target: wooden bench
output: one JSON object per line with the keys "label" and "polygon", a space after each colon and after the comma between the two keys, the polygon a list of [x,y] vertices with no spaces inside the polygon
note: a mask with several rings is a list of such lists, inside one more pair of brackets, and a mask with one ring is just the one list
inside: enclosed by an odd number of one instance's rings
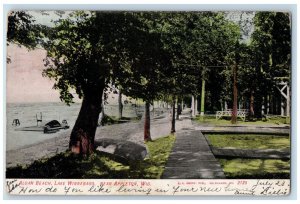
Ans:
{"label": "wooden bench", "polygon": [[[221,111],[217,111],[216,114],[216,120],[218,120],[223,117],[231,117],[232,115],[232,109],[226,109],[228,110]],[[237,112],[237,117],[241,118],[244,122],[246,118],[247,117],[249,112],[248,111],[247,109],[238,109]]]}

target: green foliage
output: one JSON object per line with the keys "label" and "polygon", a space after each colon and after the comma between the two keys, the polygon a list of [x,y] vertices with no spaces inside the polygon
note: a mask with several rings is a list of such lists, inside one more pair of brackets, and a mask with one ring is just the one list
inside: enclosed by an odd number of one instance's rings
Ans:
{"label": "green foliage", "polygon": [[[231,104],[232,82],[232,66],[234,63],[234,53],[238,56],[237,62],[238,66],[238,82],[239,102],[245,106],[245,108],[249,108],[250,104],[250,97],[252,92],[254,96],[254,114],[260,118],[262,110],[261,109],[262,105],[267,105],[267,99],[269,96],[273,96],[278,99],[280,96],[276,87],[278,77],[289,81],[290,75],[290,71],[291,39],[289,14],[281,12],[256,12],[254,19],[252,23],[255,29],[253,34],[252,34],[250,43],[240,42],[237,48],[233,50],[233,52],[228,54],[226,59],[229,66],[222,73],[226,82],[222,88],[222,92],[221,97],[222,101],[226,101],[229,105]],[[272,110],[272,114],[278,114],[278,110]],[[279,102],[273,101],[271,103],[277,103]]]}
{"label": "green foliage", "polygon": [[101,178],[112,179],[141,179],[145,178],[152,179],[160,178],[172,147],[175,140],[174,136],[171,135],[146,143],[149,150],[149,157],[142,161],[141,162],[133,161],[128,162],[109,154],[106,154],[101,152],[97,152],[87,157],[73,154],[69,152],[60,153],[50,158],[47,158],[36,161],[28,166],[19,166],[12,168],[8,168],[6,172],[6,178],[52,178],[50,179],[58,178],[92,178],[97,179]]}
{"label": "green foliage", "polygon": [[282,12],[258,12],[255,16],[254,22],[256,27],[254,34],[253,32],[252,43],[254,49],[258,54],[257,58],[262,67],[262,72],[268,76],[266,77],[284,77],[288,76],[290,72],[291,44],[291,31],[290,14]]}
{"label": "green foliage", "polygon": [[[278,12],[257,12],[254,19],[255,30],[251,38],[251,44],[246,52],[246,56],[242,62],[242,67],[245,63],[245,69],[240,70],[243,72],[240,84],[244,84],[240,87],[244,90],[244,96],[249,98],[250,91],[253,91],[256,97],[255,101],[256,115],[260,115],[261,111],[261,105],[264,104],[268,94],[273,95],[279,94],[276,88],[278,82],[277,78],[285,78],[289,83],[290,73],[291,44],[290,17],[288,13]],[[248,57],[251,61],[247,60]]]}
{"label": "green foliage", "polygon": [[[33,49],[37,47],[42,41],[43,36],[44,37],[43,33],[45,33],[47,29],[47,27],[42,25],[36,24],[35,25],[35,20],[28,12],[24,11],[12,11],[8,14],[7,25],[7,33],[6,37],[7,41],[7,45],[9,45],[9,43],[14,43],[19,45],[20,47],[21,45],[29,49]],[[7,63],[10,63],[12,59],[8,56],[7,59]]]}
{"label": "green foliage", "polygon": [[[175,91],[173,88],[172,92],[177,92],[183,94],[196,94],[201,92],[201,85],[202,79],[207,79],[212,76],[218,75],[221,70],[215,69],[219,66],[224,66],[224,57],[230,52],[235,41],[239,34],[238,27],[224,19],[223,13],[211,12],[180,12],[178,13],[163,14],[166,16],[165,20],[160,22],[165,22],[162,38],[166,48],[171,54],[173,67],[169,77],[171,76],[175,81],[177,85]],[[219,79],[211,82],[217,87]]]}
{"label": "green foliage", "polygon": [[128,73],[132,72],[131,68],[141,68],[140,63],[141,63],[142,47],[141,41],[135,40],[141,38],[145,39],[141,24],[133,13],[121,12],[92,12],[77,11],[70,14],[68,18],[57,21],[56,25],[48,35],[48,39],[44,46],[47,51],[47,59],[44,61],[47,68],[44,72],[44,76],[54,78],[56,82],[54,88],[60,89],[61,100],[71,104],[73,97],[69,90],[74,89],[80,98],[90,92],[96,92],[110,83],[114,83],[118,79],[126,78]]}
{"label": "green foliage", "polygon": [[33,48],[37,45],[36,36],[35,36],[37,31],[36,29],[37,27],[33,25],[34,20],[33,17],[26,12],[24,11],[11,11],[8,16],[7,38],[7,42],[20,44],[32,49]]}
{"label": "green foliage", "polygon": [[41,44],[49,52],[45,64],[48,68],[44,71],[44,75],[56,80],[54,87],[60,91],[61,99],[69,104],[74,100],[70,89],[74,89],[81,99],[96,81],[104,81],[102,85],[115,84],[123,88],[125,94],[134,98],[140,98],[147,101],[164,98],[168,95],[199,94],[201,89],[201,80],[206,79],[206,107],[212,111],[221,110],[221,105],[225,100],[231,105],[232,81],[232,68],[235,53],[239,54],[238,82],[239,100],[247,106],[251,91],[255,92],[255,104],[258,108],[255,112],[259,115],[263,95],[276,93],[274,86],[274,77],[289,77],[291,53],[290,17],[288,13],[276,12],[256,12],[253,23],[255,27],[250,44],[240,43],[237,48],[236,43],[240,36],[242,27],[227,20],[222,12],[111,12],[75,11],[66,18],[60,18],[52,29],[34,24],[34,19],[28,13],[21,11],[11,12],[9,18],[7,38],[9,42],[17,42],[32,48],[43,39],[45,42]]}
{"label": "green foliage", "polygon": [[242,135],[238,134],[232,135],[209,134],[207,135],[206,135],[210,142],[214,147],[223,148],[227,148],[232,147],[242,149],[281,149],[290,148],[290,138],[287,136],[280,136],[266,135],[244,134]]}
{"label": "green foliage", "polygon": [[168,71],[171,65],[170,60],[169,54],[164,48],[160,38],[160,33],[154,31],[153,25],[157,21],[155,13],[140,12],[132,14],[136,19],[139,23],[140,28],[139,28],[142,32],[138,33],[135,39],[136,46],[132,47],[131,51],[134,59],[136,59],[135,65],[131,62],[126,62],[123,67],[125,71],[123,76],[116,79],[116,83],[123,87],[123,93],[128,96],[135,98],[140,98],[146,101],[150,102],[156,99],[160,99],[165,91],[167,85],[168,87]]}

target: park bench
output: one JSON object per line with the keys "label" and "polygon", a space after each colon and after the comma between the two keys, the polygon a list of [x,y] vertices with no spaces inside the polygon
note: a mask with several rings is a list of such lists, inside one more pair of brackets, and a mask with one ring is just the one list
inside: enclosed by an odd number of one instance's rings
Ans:
{"label": "park bench", "polygon": [[[232,109],[226,109],[228,110],[221,111],[217,111],[216,114],[216,120],[218,120],[223,117],[231,117],[232,115]],[[247,117],[249,112],[248,111],[247,109],[238,109],[237,112],[237,117],[242,119],[244,122],[246,118]]]}

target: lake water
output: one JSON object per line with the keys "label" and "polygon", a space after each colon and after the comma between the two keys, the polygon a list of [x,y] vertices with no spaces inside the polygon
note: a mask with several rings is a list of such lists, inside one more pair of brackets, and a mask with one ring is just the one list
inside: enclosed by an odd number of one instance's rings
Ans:
{"label": "lake water", "polygon": [[[20,127],[33,126],[37,126],[36,117],[36,113],[39,119],[41,112],[43,121],[57,120],[60,122],[66,118],[71,130],[73,128],[79,112],[81,104],[77,103],[72,104],[68,106],[63,103],[26,103],[22,104],[12,103],[8,103],[6,109],[6,116],[7,120],[6,129],[6,150],[10,150],[37,143],[50,138],[58,137],[62,132],[68,130],[61,130],[55,133],[47,134],[42,133],[44,132],[24,131],[16,131],[15,129]],[[112,116],[118,116],[118,105],[105,105],[105,114]],[[123,116],[128,117],[136,117],[136,113],[134,108],[130,105],[124,105]],[[14,119],[19,119],[21,125],[16,127],[12,125]]]}

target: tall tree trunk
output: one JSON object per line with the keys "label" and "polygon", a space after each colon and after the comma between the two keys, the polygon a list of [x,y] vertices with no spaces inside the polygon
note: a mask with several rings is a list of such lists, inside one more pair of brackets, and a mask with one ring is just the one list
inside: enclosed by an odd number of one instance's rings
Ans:
{"label": "tall tree trunk", "polygon": [[122,99],[122,95],[121,88],[119,88],[118,102],[119,106],[119,119],[123,118],[122,117],[123,108]]}
{"label": "tall tree trunk", "polygon": [[237,86],[237,63],[235,62],[233,69],[233,106],[231,122],[232,124],[236,124],[237,122],[237,93],[238,95]]}
{"label": "tall tree trunk", "polygon": [[268,115],[270,110],[270,97],[269,93],[266,97],[266,115]]}
{"label": "tall tree trunk", "polygon": [[100,112],[101,112],[102,94],[104,87],[103,85],[102,89],[95,91],[97,92],[87,93],[84,95],[80,111],[70,136],[69,147],[72,152],[78,154],[88,155],[94,152],[94,140]]}
{"label": "tall tree trunk", "polygon": [[265,114],[265,97],[262,97],[261,110],[261,112],[262,118]]}
{"label": "tall tree trunk", "polygon": [[195,99],[195,112],[194,110],[195,116],[199,114],[198,109],[198,96],[196,96]]}
{"label": "tall tree trunk", "polygon": [[204,118],[205,104],[205,81],[206,80],[202,79],[202,83],[201,98],[201,112],[200,110],[201,114],[200,112],[201,120],[205,119]]}
{"label": "tall tree trunk", "polygon": [[191,114],[192,112],[192,117],[196,116],[195,115],[195,100],[193,95],[192,94],[191,107],[191,112],[192,110]]}
{"label": "tall tree trunk", "polygon": [[255,98],[254,107],[255,117],[258,118],[262,118],[262,109],[263,99],[261,91],[260,93],[256,93]]}
{"label": "tall tree trunk", "polygon": [[94,152],[94,142],[96,130],[98,123],[99,115],[101,111],[102,97],[105,86],[105,80],[104,73],[109,66],[106,64],[101,64],[96,59],[95,63],[87,64],[89,71],[87,78],[82,84],[83,99],[80,111],[74,126],[70,135],[69,148],[73,153],[77,154],[88,155]]}
{"label": "tall tree trunk", "polygon": [[254,115],[254,92],[255,91],[251,90],[250,101],[250,118],[253,119]]}
{"label": "tall tree trunk", "polygon": [[145,107],[145,114],[144,129],[144,141],[151,141],[152,139],[151,140],[150,127],[150,103],[147,101],[146,100]]}
{"label": "tall tree trunk", "polygon": [[175,96],[173,96],[172,103],[172,121],[171,130],[171,134],[175,133],[176,132],[175,129],[175,112],[176,100]]}
{"label": "tall tree trunk", "polygon": [[177,102],[177,106],[176,116],[176,120],[179,120],[179,115],[181,114],[182,108],[181,104],[179,102],[178,104],[179,99],[178,97]]}

